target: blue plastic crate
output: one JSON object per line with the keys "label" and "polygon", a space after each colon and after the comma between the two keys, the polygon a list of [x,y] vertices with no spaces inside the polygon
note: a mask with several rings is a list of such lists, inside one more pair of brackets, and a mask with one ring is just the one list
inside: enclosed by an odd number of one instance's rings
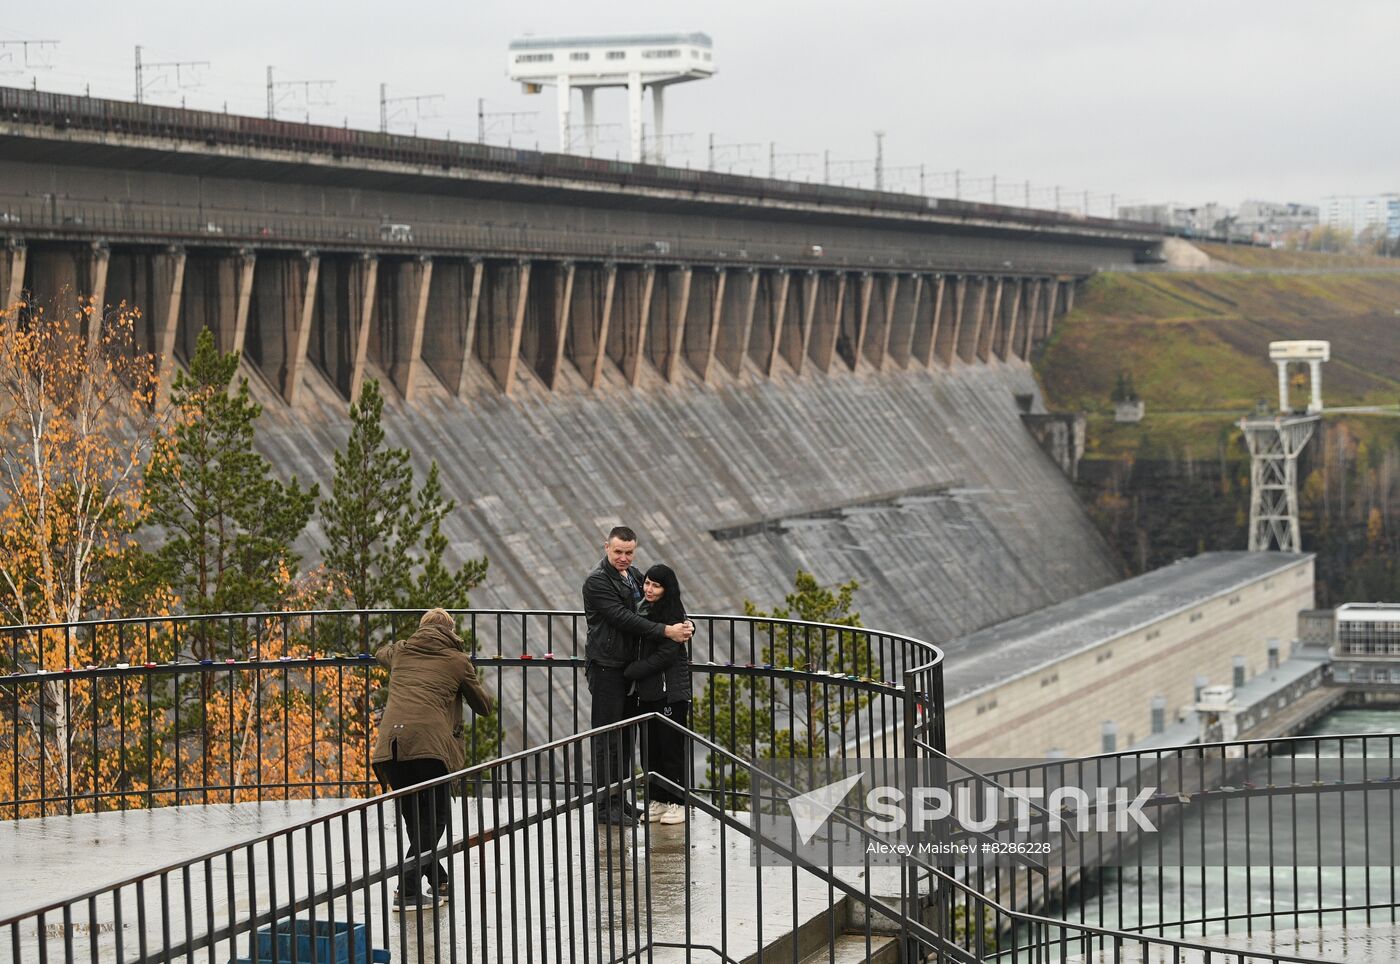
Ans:
{"label": "blue plastic crate", "polygon": [[371,947],[366,958],[367,933],[365,925],[334,921],[314,921],[296,919],[277,922],[257,931],[256,959],[237,958],[231,964],[291,964],[295,944],[295,960],[304,964],[312,961],[313,945],[317,964],[362,964],[367,959],[374,964],[385,964],[391,960],[390,951]]}

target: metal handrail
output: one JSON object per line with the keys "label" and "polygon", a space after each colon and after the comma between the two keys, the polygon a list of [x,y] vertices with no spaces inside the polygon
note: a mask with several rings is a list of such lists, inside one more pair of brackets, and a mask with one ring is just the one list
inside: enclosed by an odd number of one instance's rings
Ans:
{"label": "metal handrail", "polygon": [[[698,678],[760,679],[796,710],[804,698],[832,707],[856,704],[848,732],[845,711],[830,708],[826,717],[834,740],[814,752],[855,758],[902,755],[923,760],[932,768],[962,766],[943,752],[941,688],[942,653],[935,647],[913,638],[873,630],[768,617],[696,615],[702,633],[695,650],[714,661],[696,660],[693,669]],[[1288,910],[1237,908],[1227,901],[1222,910],[1206,906],[1194,917],[1168,920],[1169,903],[1161,903],[1152,919],[1128,920],[1120,902],[1116,927],[1102,911],[1098,926],[1084,920],[1095,886],[1079,853],[1075,863],[1060,867],[1080,874],[1078,884],[1065,874],[1052,882],[1044,868],[1015,860],[1008,875],[997,864],[984,879],[984,863],[945,866],[912,859],[904,864],[911,893],[952,888],[965,903],[980,894],[977,913],[1001,914],[1003,910],[1020,916],[999,918],[1007,927],[1066,925],[1077,912],[1076,934],[1092,934],[1094,940],[1143,940],[1142,931],[1174,931],[1200,927],[1202,933],[1216,923],[1278,921],[1334,914],[1348,915],[1381,910],[1394,914],[1400,903],[1384,886],[1378,892],[1334,894],[1332,885]],[[476,662],[497,677],[497,687],[508,673],[524,688],[521,710],[539,721],[548,713],[548,725],[534,747],[556,747],[584,729],[575,700],[570,695],[563,711],[556,713],[555,694],[579,687],[583,660],[577,656],[540,652],[535,640],[562,650],[581,643],[582,615],[574,611],[485,609],[464,611],[463,618],[476,626]],[[123,693],[181,693],[195,695],[194,675],[227,682],[271,676],[290,686],[301,680],[333,679],[339,673],[366,679],[373,661],[366,651],[353,656],[303,653],[287,658],[275,658],[275,650],[264,658],[226,662],[219,659],[145,664],[134,659],[124,668],[111,666],[42,672],[31,666],[14,675],[0,677],[0,731],[16,716],[21,694],[64,693],[66,688],[112,686],[111,677],[124,682]],[[107,628],[137,647],[151,645],[152,636],[169,641],[170,631],[212,626],[244,634],[259,645],[311,628],[309,638],[361,642],[370,637],[359,632],[383,623],[380,633],[394,629],[393,620],[415,624],[421,610],[366,611],[310,610],[298,613],[268,612],[248,614],[94,620],[29,627],[0,627],[0,640],[47,637],[46,664],[53,667],[54,645],[80,648]],[[347,783],[331,769],[313,769],[291,781],[274,769],[270,776],[260,765],[249,777],[223,783],[226,767],[198,773],[199,744],[184,749],[186,784],[181,783],[178,769],[173,782],[141,789],[111,791],[101,799],[73,796],[72,787],[50,782],[51,795],[42,797],[72,811],[114,802],[121,806],[201,800],[201,794],[238,793],[317,795],[319,791],[373,792],[367,777]],[[1084,766],[1123,769],[1136,757],[1154,763],[1202,754],[1227,758],[1233,751],[1252,755],[1273,748],[1356,740],[1395,740],[1400,736],[1348,735],[1283,740],[1256,740],[1099,755],[1080,761]],[[795,655],[806,645],[839,659],[838,650],[862,636],[868,643],[871,677],[836,675],[818,668],[793,669],[763,664],[759,650],[775,648],[780,658],[789,642]],[[723,726],[712,737],[694,736],[690,740],[721,767],[766,755],[771,734],[755,733],[753,743],[725,744]],[[711,809],[723,809],[724,792],[698,785],[687,791],[691,800],[707,800]],[[1026,767],[1013,767],[985,774],[1003,787],[1025,775]],[[530,747],[504,753],[496,763],[510,766],[529,755]],[[1042,901],[1037,910],[1035,887],[1017,881],[1017,874],[1036,873]],[[328,619],[334,631],[316,636],[312,619]],[[518,655],[481,655],[493,647],[500,649],[520,648]],[[528,697],[544,682],[549,704]],[[338,753],[334,732],[323,732],[324,745]],[[42,725],[45,701],[37,698],[32,703]],[[1073,887],[1081,907],[1073,908],[1065,888]],[[534,736],[528,719],[521,718],[521,735]],[[793,747],[793,755],[811,755],[815,750],[811,747]],[[1182,940],[1180,948],[1203,948],[1209,946]],[[463,773],[479,773],[492,764],[479,764]],[[961,881],[957,888],[943,882],[944,875]],[[1056,767],[1077,761],[1055,760],[1044,766]],[[539,788],[559,789],[559,782],[544,782]],[[697,727],[704,724],[703,712],[692,718]],[[370,705],[368,692],[355,712]],[[1059,888],[1056,899],[1049,898],[1052,883]],[[321,693],[332,692],[332,686],[322,683]],[[198,729],[184,732],[197,741]],[[1338,793],[1357,786],[1337,786]],[[143,636],[138,630],[157,627]],[[134,690],[130,680],[143,681]],[[223,643],[223,632],[212,634]]]}
{"label": "metal handrail", "polygon": [[[378,608],[374,609],[334,609],[268,610],[228,613],[164,615],[121,617],[45,623],[0,625],[0,634],[60,629],[97,628],[110,625],[141,625],[153,622],[188,622],[192,623],[249,619],[268,619],[319,616],[372,618],[405,616],[420,617],[426,610],[409,608]],[[696,620],[731,620],[737,622],[780,625],[798,628],[814,628],[844,632],[873,633],[923,649],[940,661],[943,653],[936,645],[913,637],[874,628],[760,615],[695,613],[690,616]],[[536,617],[583,617],[584,610],[484,608],[473,607],[445,610],[456,617],[515,616]]]}
{"label": "metal handrail", "polygon": [[[794,875],[799,869],[866,907],[868,934],[872,914],[890,921],[917,956],[935,952],[950,959],[971,962],[993,955],[996,959],[1046,961],[1057,944],[1062,961],[1070,949],[1109,945],[1117,952],[1125,946],[1172,953],[1177,960],[1182,951],[1279,964],[1314,964],[1319,958],[1227,948],[1217,944],[1136,933],[1029,913],[1006,907],[933,864],[911,855],[905,860],[938,885],[927,892],[904,894],[898,908],[873,898],[869,892],[842,878],[831,864],[820,865],[751,826],[687,788],[652,773],[652,779],[687,797],[690,805],[762,847],[790,861]],[[18,947],[18,927],[30,919],[42,922],[49,914],[69,914],[72,908],[110,897],[119,905],[121,891],[151,882],[162,882],[162,903],[165,899],[164,881],[177,876],[184,881],[186,906],[191,868],[214,868],[238,855],[286,841],[289,855],[298,833],[311,839],[312,832],[339,822],[344,827],[352,817],[376,809],[382,817],[387,804],[397,810],[410,798],[436,787],[463,786],[488,775],[571,746],[655,723],[669,728],[738,769],[753,773],[752,763],[657,713],[573,735],[368,800],[352,803],[281,829],[259,835],[56,901],[52,901],[0,920],[0,932],[10,928]],[[308,878],[307,892],[259,912],[255,900],[247,919],[229,922],[181,942],[162,946],[161,954],[170,959],[233,939],[263,923],[273,923],[300,912],[319,906],[363,891],[369,910],[368,886],[387,881],[397,870],[387,864],[318,889]],[[490,839],[537,825],[586,805],[591,794],[579,795],[504,825],[494,823]],[[963,941],[977,948],[960,946],[955,929],[939,931],[936,924],[952,922],[948,910],[960,902],[976,909]],[[456,855],[489,842],[480,832],[469,837],[464,830],[461,839],[428,855],[432,861]],[[981,928],[988,914],[996,921],[996,933],[1010,935],[1011,947],[985,948]],[[831,818],[863,838],[876,839],[862,825],[839,810]],[[940,908],[933,925],[925,922],[924,908],[931,899]],[[794,795],[798,789],[767,773],[763,778]],[[617,784],[641,789],[635,777]],[[646,941],[651,942],[649,918]],[[693,899],[687,887],[685,901]]]}
{"label": "metal handrail", "polygon": [[[368,740],[384,673],[369,651],[390,633],[408,634],[422,610],[315,610],[92,620],[0,627],[0,692],[0,812],[13,817],[257,796],[371,793]],[[756,732],[737,731],[712,702],[698,698],[696,726],[723,729],[756,752],[784,730],[802,733],[809,744],[827,739],[804,720],[816,711],[843,744],[855,739],[855,749],[832,748],[832,752],[899,754],[889,722],[901,715],[903,670],[914,662],[939,670],[942,652],[915,638],[868,629],[771,617],[694,614],[700,633],[692,643],[692,670],[698,682],[725,676],[773,690],[796,720],[771,718]],[[580,705],[584,616],[575,610],[459,610],[474,660],[493,677],[509,748],[530,746],[583,728]],[[287,688],[308,690],[312,708],[296,725],[306,724],[314,761],[285,750],[291,724],[283,718],[238,713],[255,725],[249,738],[234,734],[234,697],[247,695],[256,709]],[[119,766],[120,783],[98,773],[100,753]],[[222,701],[223,709],[205,711],[210,695]],[[175,736],[194,740],[175,752]],[[263,747],[283,751],[265,761]],[[472,722],[472,741],[485,732]],[[941,714],[941,692],[931,704]]]}
{"label": "metal handrail", "polygon": [[[1226,955],[1240,959],[1255,958],[1283,964],[1314,964],[1321,959],[1267,953],[1241,952],[1203,943],[1137,934],[1127,931],[1047,917],[1007,908],[938,866],[909,854],[905,859],[915,867],[951,890],[955,890],[974,903],[1020,924],[1038,924],[1048,928],[1078,930],[1088,938],[1124,943]],[[670,727],[684,731],[688,738],[704,747],[711,753],[726,757],[735,765],[753,771],[752,765],[698,734],[690,733],[668,718],[658,717]],[[860,823],[850,818],[840,807],[829,818],[871,843],[879,839]],[[792,795],[801,793],[799,788],[765,772],[762,778]],[[793,851],[783,854],[810,872],[822,873],[822,869]],[[834,884],[854,896],[857,892],[838,880]],[[763,844],[779,849],[778,845],[766,839]],[[669,783],[674,790],[685,789]],[[940,942],[945,939],[943,935],[935,935]]]}

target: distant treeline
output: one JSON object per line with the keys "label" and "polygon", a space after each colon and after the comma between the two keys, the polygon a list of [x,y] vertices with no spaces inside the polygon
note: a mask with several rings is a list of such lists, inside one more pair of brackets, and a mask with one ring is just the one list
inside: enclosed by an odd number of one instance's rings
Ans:
{"label": "distant treeline", "polygon": [[[1300,504],[1304,550],[1317,553],[1318,606],[1329,607],[1348,601],[1400,601],[1400,418],[1352,417],[1326,419],[1302,456]],[[1249,460],[1241,445],[1224,440],[1206,458],[1187,449],[1149,460],[1130,456],[1081,462],[1079,490],[1096,524],[1121,556],[1127,573],[1137,574],[1203,551],[1247,548],[1249,508]]]}

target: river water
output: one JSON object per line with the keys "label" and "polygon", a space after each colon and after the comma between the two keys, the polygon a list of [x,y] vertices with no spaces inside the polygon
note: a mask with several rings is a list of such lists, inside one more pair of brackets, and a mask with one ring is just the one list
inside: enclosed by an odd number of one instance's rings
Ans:
{"label": "river water", "polygon": [[[1302,927],[1343,922],[1340,914],[1286,914],[1293,909],[1318,908],[1320,893],[1325,906],[1336,906],[1344,887],[1350,907],[1365,903],[1385,904],[1400,901],[1400,871],[1390,867],[1372,867],[1369,881],[1365,871],[1356,867],[1189,867],[1155,866],[1155,858],[1148,857],[1142,866],[1103,869],[1096,885],[1083,891],[1082,905],[1072,899],[1067,918],[1110,927],[1185,938],[1243,932],[1248,914],[1283,913],[1271,926],[1278,928]],[[1339,709],[1320,720],[1304,734],[1320,736],[1400,733],[1400,708]],[[1176,853],[1176,828],[1164,828],[1162,853]],[[1342,743],[1319,746],[1318,757],[1337,756]],[[1256,918],[1255,929],[1271,927],[1268,917]],[[1293,825],[1280,822],[1283,834],[1293,833]],[[1348,758],[1360,752],[1353,743],[1345,754]],[[1172,926],[1183,921],[1193,922],[1184,926]],[[1369,756],[1374,757],[1376,748],[1371,746]]]}
{"label": "river water", "polygon": [[1342,709],[1335,711],[1316,723],[1305,735],[1371,734],[1376,733],[1400,733],[1400,709],[1392,708],[1366,708],[1362,709]]}

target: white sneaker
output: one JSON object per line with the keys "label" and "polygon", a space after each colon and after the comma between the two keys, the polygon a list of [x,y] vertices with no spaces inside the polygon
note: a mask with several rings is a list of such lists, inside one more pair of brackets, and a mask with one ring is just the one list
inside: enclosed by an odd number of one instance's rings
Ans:
{"label": "white sneaker", "polygon": [[415,897],[403,898],[396,889],[391,907],[392,912],[398,914],[405,914],[414,912],[420,909],[427,911],[447,904],[448,899],[446,894],[435,895],[425,894]]}
{"label": "white sneaker", "polygon": [[668,805],[661,801],[652,801],[648,807],[646,813],[646,818],[648,822],[660,822],[663,818],[667,811]]}
{"label": "white sneaker", "polygon": [[686,808],[680,804],[673,803],[666,805],[664,813],[660,817],[658,822],[663,825],[680,825],[686,823]]}

